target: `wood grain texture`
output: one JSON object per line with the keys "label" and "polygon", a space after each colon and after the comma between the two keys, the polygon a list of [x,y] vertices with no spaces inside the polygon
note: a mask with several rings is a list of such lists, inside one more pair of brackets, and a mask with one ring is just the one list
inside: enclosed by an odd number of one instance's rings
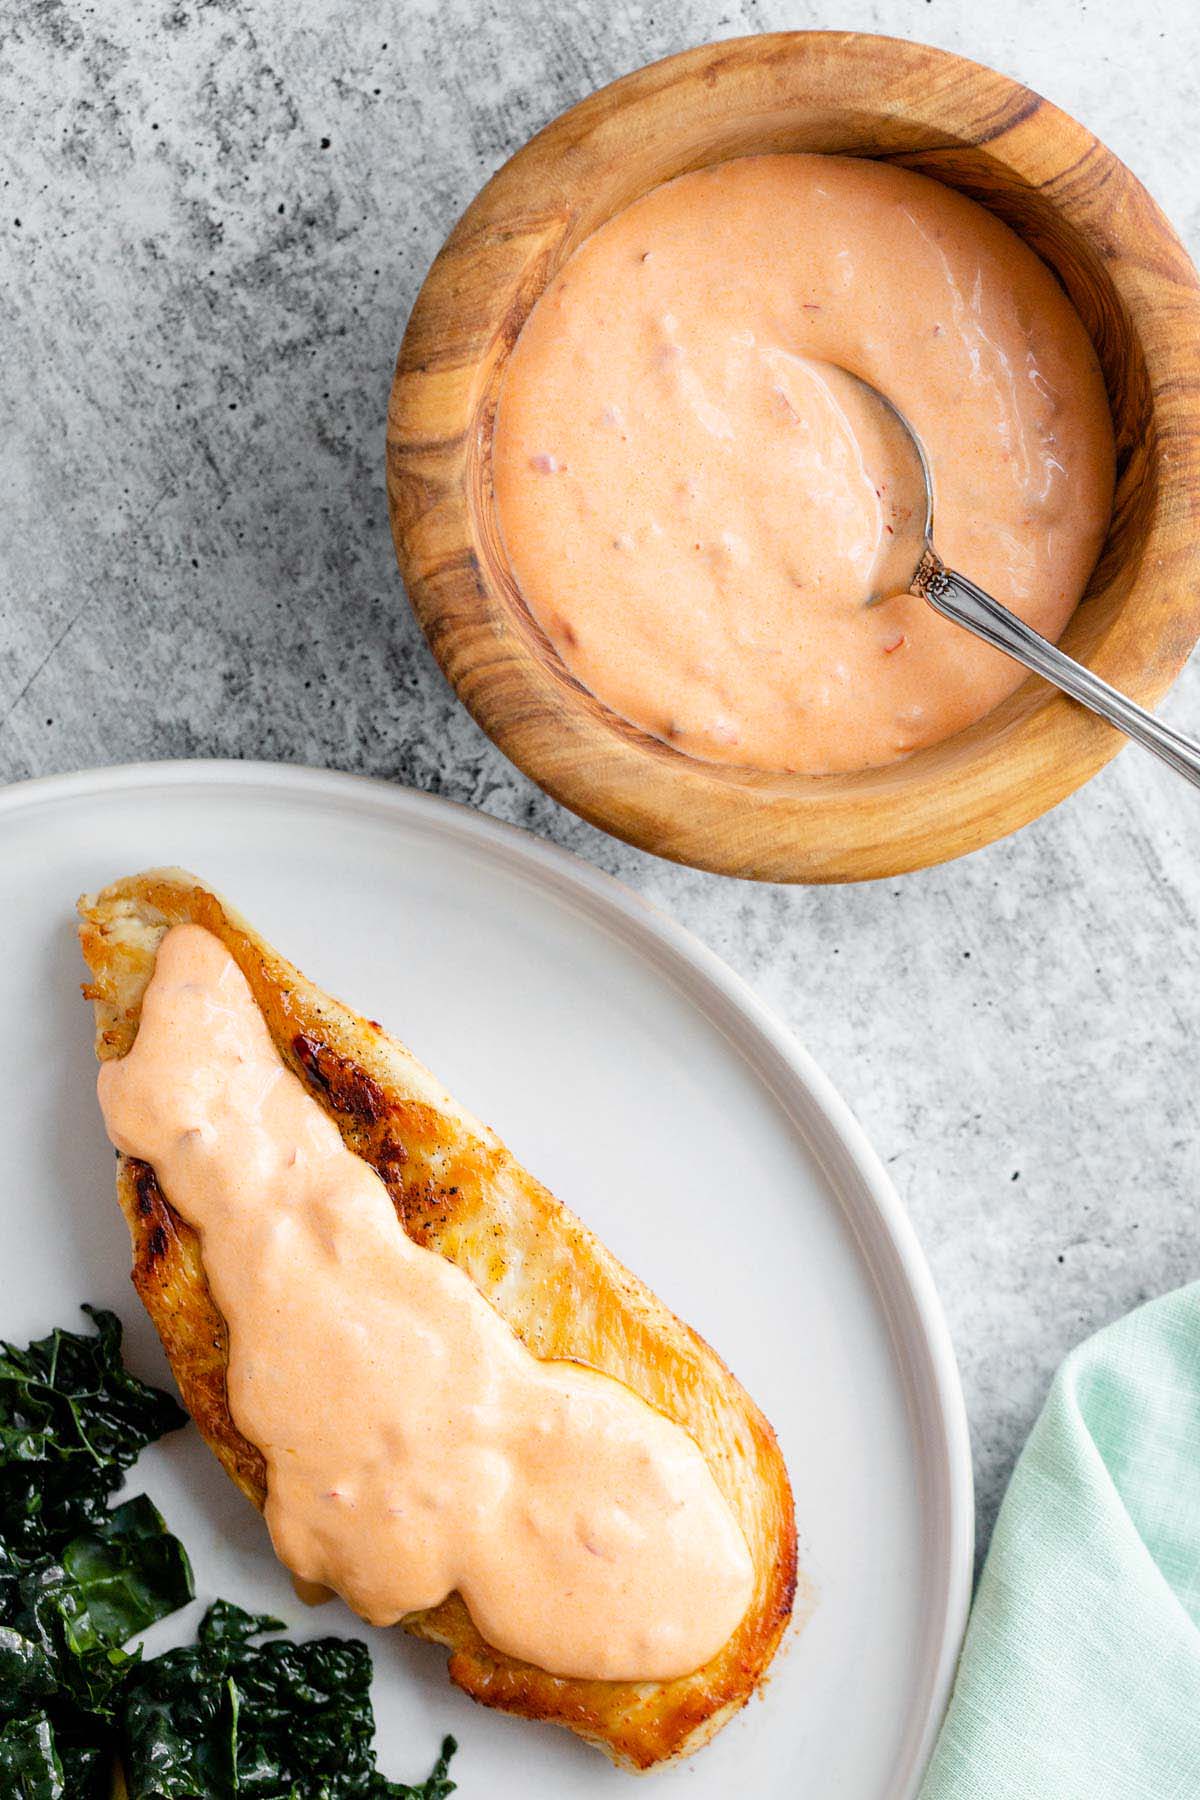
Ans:
{"label": "wood grain texture", "polygon": [[480,725],[518,766],[579,815],[648,851],[719,872],[774,881],[847,881],[888,876],[958,856],[1019,828],[1071,793],[1116,754],[1125,739],[1033,678],[977,725],[900,763],[851,775],[812,777],[720,768],[684,756],[613,715],[571,677],[520,599],[498,536],[491,482],[492,430],[505,359],[545,283],[588,233],[657,182],[734,155],[781,150],[851,153],[891,159],[959,187],[1014,227],[1058,274],[1095,342],[1113,407],[1119,478],[1110,536],[1088,591],[1062,639],[1064,648],[1145,705],[1159,701],[1200,636],[1200,282],[1165,218],[1132,174],[1086,129],[1018,83],[961,58],[893,39],[823,32],[774,34],[685,52],[606,87],[550,124],[503,167],[470,206],[435,262],[413,312],[398,361],[388,418],[388,493],[396,551],[415,610],[443,670]]}

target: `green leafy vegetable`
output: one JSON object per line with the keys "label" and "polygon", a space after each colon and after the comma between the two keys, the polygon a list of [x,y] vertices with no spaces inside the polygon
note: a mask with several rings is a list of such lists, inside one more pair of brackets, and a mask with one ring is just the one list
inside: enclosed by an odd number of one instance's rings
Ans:
{"label": "green leafy vegetable", "polygon": [[375,1768],[370,1652],[359,1642],[327,1638],[300,1643],[284,1640],[255,1646],[250,1639],[283,1628],[278,1620],[253,1616],[220,1600],[204,1616],[195,1646],[165,1653],[130,1675],[125,1708],[125,1762],[130,1800],[225,1800],[240,1794],[259,1800],[444,1800],[455,1788],[446,1771],[456,1745],[448,1738],[433,1773],[417,1788],[388,1782]]}
{"label": "green leafy vegetable", "polygon": [[189,1601],[194,1592],[189,1561],[181,1543],[167,1532],[164,1519],[146,1495],[136,1497],[111,1510],[98,1528],[73,1540],[62,1552],[62,1564],[68,1576],[86,1597],[89,1613],[98,1634],[110,1643],[122,1643]]}
{"label": "green leafy vegetable", "polygon": [[53,1661],[41,1645],[9,1624],[0,1627],[0,1714],[19,1713],[49,1697],[58,1685]]}
{"label": "green leafy vegetable", "polygon": [[4,1777],[4,1791],[16,1800],[61,1800],[66,1793],[63,1770],[55,1745],[53,1729],[46,1714],[39,1712],[8,1720],[0,1732],[0,1770]]}
{"label": "green leafy vegetable", "polygon": [[174,1400],[130,1376],[120,1360],[121,1327],[112,1313],[94,1312],[96,1337],[57,1331],[23,1349],[0,1344],[0,1721],[0,1792],[41,1800],[64,1793],[77,1800],[108,1793],[117,1719],[125,1680],[141,1654],[122,1648],[130,1637],[187,1602],[194,1592],[187,1556],[150,1501],[142,1496],[109,1511],[108,1499],[144,1446],[187,1419]]}
{"label": "green leafy vegetable", "polygon": [[97,1326],[96,1337],[58,1330],[22,1349],[0,1343],[0,1541],[8,1555],[0,1574],[52,1551],[84,1529],[104,1521],[108,1498],[146,1445],[186,1423],[186,1415],[170,1395],[144,1385],[124,1368],[120,1354],[122,1328],[113,1313],[85,1307]]}
{"label": "green leafy vegetable", "polygon": [[60,1696],[96,1720],[112,1720],[126,1671],[138,1655],[119,1648],[129,1638],[190,1600],[194,1591],[187,1557],[181,1544],[169,1534],[158,1511],[144,1495],[113,1510],[95,1529],[72,1540],[61,1552],[61,1561],[45,1559],[20,1576],[5,1621],[42,1661],[36,1672],[50,1671]]}

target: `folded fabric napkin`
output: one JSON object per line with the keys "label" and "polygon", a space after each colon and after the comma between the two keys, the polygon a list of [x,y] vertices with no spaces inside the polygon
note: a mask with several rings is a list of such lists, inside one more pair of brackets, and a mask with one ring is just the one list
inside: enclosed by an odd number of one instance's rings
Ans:
{"label": "folded fabric napkin", "polygon": [[920,1800],[1200,1800],[1200,1287],[1199,1283],[1150,1303],[1083,1343],[1065,1361],[1011,1479],[977,1594],[949,1710]]}

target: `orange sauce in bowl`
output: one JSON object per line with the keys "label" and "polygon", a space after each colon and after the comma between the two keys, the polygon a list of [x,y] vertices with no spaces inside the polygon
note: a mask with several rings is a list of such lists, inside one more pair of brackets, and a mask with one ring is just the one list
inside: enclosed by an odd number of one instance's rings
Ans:
{"label": "orange sauce in bowl", "polygon": [[582,244],[541,295],[511,353],[498,404],[493,469],[498,514],[511,566],[526,602],[571,671],[615,712],[697,758],[766,769],[826,773],[880,765],[949,736],[987,713],[1024,679],[1024,671],[902,590],[890,551],[924,505],[907,450],[840,372],[849,370],[889,397],[918,433],[933,471],[938,551],[1048,637],[1056,640],[1081,597],[1104,540],[1112,505],[1115,448],[1103,380],[1084,326],[1048,268],[1006,226],[957,191],[893,165],[856,158],[777,154],[733,160],[665,183],[619,213]]}

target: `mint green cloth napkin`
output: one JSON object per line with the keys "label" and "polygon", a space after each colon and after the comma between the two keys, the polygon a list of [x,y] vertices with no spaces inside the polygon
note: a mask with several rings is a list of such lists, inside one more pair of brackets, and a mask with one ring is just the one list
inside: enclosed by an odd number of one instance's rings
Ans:
{"label": "mint green cloth napkin", "polygon": [[1200,1282],[1145,1306],[1091,1338],[1067,1357],[1013,1474],[978,1590],[949,1711],[920,1800],[1200,1800]]}

